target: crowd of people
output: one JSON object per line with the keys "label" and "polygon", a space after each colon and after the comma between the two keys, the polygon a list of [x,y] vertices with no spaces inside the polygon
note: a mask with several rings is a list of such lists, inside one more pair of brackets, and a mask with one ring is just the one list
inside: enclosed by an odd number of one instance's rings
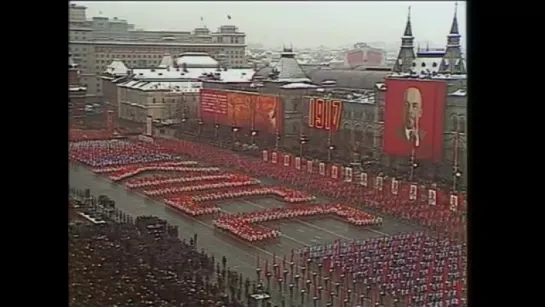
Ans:
{"label": "crowd of people", "polygon": [[320,195],[333,198],[340,202],[357,206],[362,205],[393,216],[423,225],[433,230],[458,239],[465,240],[465,220],[462,214],[450,210],[448,204],[430,205],[426,202],[415,200],[403,200],[380,193],[373,189],[366,189],[356,184],[348,184],[340,180],[333,180],[315,173],[305,173],[253,158],[242,157],[228,150],[221,149],[208,145],[180,140],[157,139],[153,146],[159,145],[171,154],[183,154],[193,159],[198,159],[214,165],[219,165],[238,170],[243,173],[256,177],[268,177],[285,184]]}
{"label": "crowd of people", "polygon": [[[86,307],[91,306],[231,306],[235,307],[246,306],[244,302],[249,294],[249,281],[227,268],[227,259],[223,258],[221,264],[197,249],[197,234],[187,242],[181,241],[164,220],[154,217],[136,217],[135,223],[113,222],[98,225],[91,223],[72,223],[69,227],[69,305]],[[243,282],[248,284],[243,292]]]}

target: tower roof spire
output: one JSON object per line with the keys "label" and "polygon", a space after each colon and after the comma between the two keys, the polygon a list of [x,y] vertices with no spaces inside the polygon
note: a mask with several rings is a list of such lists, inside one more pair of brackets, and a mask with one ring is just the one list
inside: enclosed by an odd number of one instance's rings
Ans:
{"label": "tower roof spire", "polygon": [[404,33],[404,36],[408,37],[412,37],[413,36],[412,33],[411,16],[411,6],[409,6],[408,9],[408,16],[406,25]]}
{"label": "tower roof spire", "polygon": [[455,10],[453,19],[451,27],[450,32],[449,34],[454,35],[459,35],[459,31],[458,24],[457,15],[458,1],[456,1],[455,4]]}

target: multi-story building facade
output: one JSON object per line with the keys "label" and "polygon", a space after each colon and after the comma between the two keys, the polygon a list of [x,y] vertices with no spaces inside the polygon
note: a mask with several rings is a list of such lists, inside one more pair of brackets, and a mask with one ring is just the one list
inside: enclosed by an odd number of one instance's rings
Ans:
{"label": "multi-story building facade", "polygon": [[203,26],[190,31],[151,31],[137,30],[125,20],[115,18],[111,19],[103,16],[94,17],[90,20],[86,20],[85,7],[71,4],[69,8],[69,48],[74,60],[80,67],[82,83],[88,88],[88,94],[102,98],[103,90],[100,75],[115,58],[121,60],[130,68],[140,68],[158,66],[164,54],[178,55],[187,52],[204,52],[221,61],[223,66],[231,68],[243,67],[245,63],[244,59],[245,51],[245,33],[239,31],[237,27],[232,25],[221,25],[216,32],[212,32],[207,28]]}
{"label": "multi-story building facade", "polygon": [[80,73],[78,65],[73,61],[71,55],[69,55],[68,68],[69,73],[68,88],[69,98],[68,96],[70,113],[73,118],[81,117],[83,116],[86,103],[86,99],[87,89],[81,85],[80,78]]}

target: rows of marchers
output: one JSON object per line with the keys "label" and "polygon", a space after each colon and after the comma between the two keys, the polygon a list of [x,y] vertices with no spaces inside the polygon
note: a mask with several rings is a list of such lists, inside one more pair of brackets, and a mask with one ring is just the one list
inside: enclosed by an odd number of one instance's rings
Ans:
{"label": "rows of marchers", "polygon": [[[282,239],[282,228],[277,226],[280,221],[311,221],[317,219],[334,218],[362,231],[381,232],[384,220],[376,211],[403,218],[424,226],[433,227],[438,232],[455,229],[457,220],[448,204],[438,206],[385,197],[386,193],[363,187],[359,182],[348,182],[324,178],[320,171],[311,172],[298,161],[297,172],[278,163],[288,158],[276,152],[262,159],[241,157],[234,153],[198,143],[176,140],[156,139],[152,141],[118,139],[87,133],[85,138],[75,135],[71,136],[69,155],[71,160],[91,168],[93,172],[127,188],[142,196],[162,202],[167,207],[177,211],[180,215],[211,222],[215,228],[250,244],[271,244]],[[410,306],[420,306],[429,303],[445,302],[456,307],[464,296],[466,259],[463,245],[445,236],[432,236],[419,232],[401,234],[385,233],[383,237],[366,240],[337,240],[333,242],[321,242],[314,246],[301,246],[301,250],[286,250],[284,255],[273,256],[272,260],[257,260],[257,279],[267,283],[267,292],[274,286],[280,292],[290,293],[290,300],[295,295],[304,299],[307,292],[309,301],[323,301],[339,306],[350,306],[349,302],[361,300],[361,304],[392,306],[402,302]],[[255,204],[263,209],[241,212],[230,209],[240,201]],[[273,198],[281,205],[267,208],[258,205],[263,198]],[[324,202],[325,197],[340,196],[343,202]],[[277,184],[263,184],[265,177],[273,178]],[[371,208],[373,213],[367,212],[364,208]]]}

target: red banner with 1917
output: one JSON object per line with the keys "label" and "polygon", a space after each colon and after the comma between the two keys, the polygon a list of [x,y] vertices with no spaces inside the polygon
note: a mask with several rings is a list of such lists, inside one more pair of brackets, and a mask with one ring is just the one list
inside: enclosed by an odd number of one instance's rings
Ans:
{"label": "red banner with 1917", "polygon": [[309,102],[309,127],[312,127],[320,129],[329,130],[335,131],[340,129],[340,125],[342,110],[342,105],[341,101],[335,100],[331,100],[319,98],[311,98]]}

